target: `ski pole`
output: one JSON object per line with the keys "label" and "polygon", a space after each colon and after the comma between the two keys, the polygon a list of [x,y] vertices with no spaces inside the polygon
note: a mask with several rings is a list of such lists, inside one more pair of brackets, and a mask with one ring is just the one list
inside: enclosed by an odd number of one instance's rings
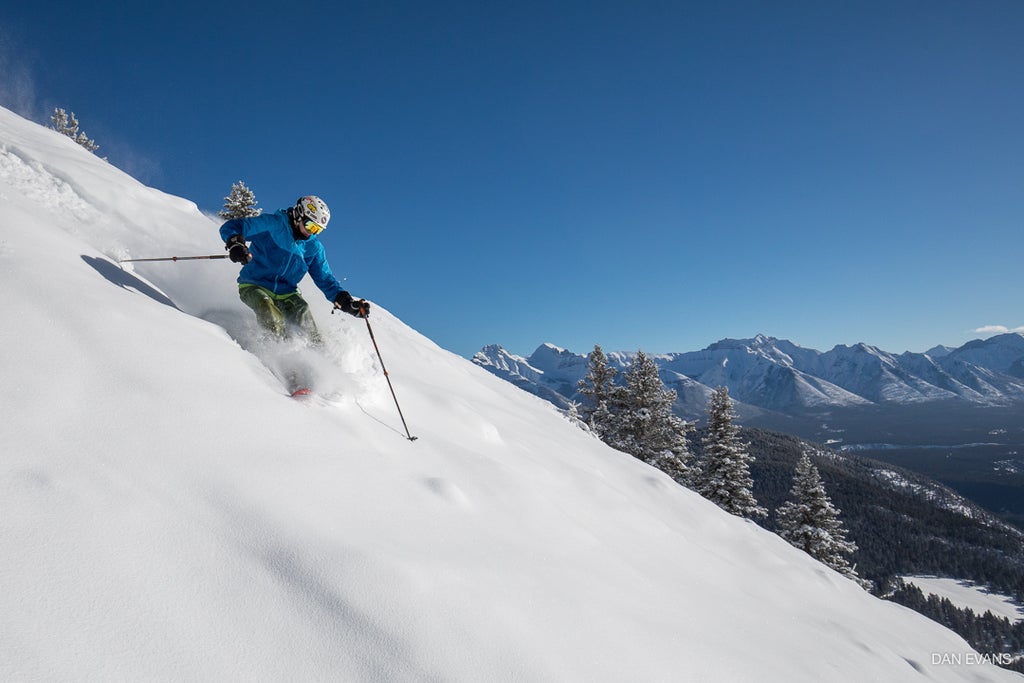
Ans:
{"label": "ski pole", "polygon": [[411,435],[403,415],[388,372],[385,366],[371,326],[368,319],[368,313],[364,306],[360,304],[360,315],[365,321],[370,337],[380,361],[383,373],[386,379],[397,409],[408,439],[414,442],[418,437]]}
{"label": "ski pole", "polygon": [[210,255],[190,256],[178,257],[180,256],[150,258],[122,259],[118,261],[119,263],[130,262],[144,262],[167,261],[192,260],[202,260],[225,259],[229,257],[226,253],[222,255]]}

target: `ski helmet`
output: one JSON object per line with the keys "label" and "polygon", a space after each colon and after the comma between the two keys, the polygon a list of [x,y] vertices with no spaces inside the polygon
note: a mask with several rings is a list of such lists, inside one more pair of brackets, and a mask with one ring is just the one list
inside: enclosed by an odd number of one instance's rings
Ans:
{"label": "ski helmet", "polygon": [[325,202],[317,196],[302,196],[296,203],[295,212],[300,221],[309,233],[313,234],[317,234],[321,232],[326,228],[330,218],[330,212]]}

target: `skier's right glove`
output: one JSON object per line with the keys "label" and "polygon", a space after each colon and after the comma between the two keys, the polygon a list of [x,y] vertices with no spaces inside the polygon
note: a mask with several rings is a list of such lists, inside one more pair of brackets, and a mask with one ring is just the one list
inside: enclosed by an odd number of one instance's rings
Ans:
{"label": "skier's right glove", "polygon": [[247,247],[244,238],[240,235],[234,235],[229,238],[225,244],[225,248],[228,252],[229,259],[233,262],[240,263],[244,265],[249,263],[253,258]]}
{"label": "skier's right glove", "polygon": [[334,298],[334,303],[335,309],[345,312],[357,317],[368,317],[369,314],[370,304],[364,300],[354,300],[347,291],[342,291]]}

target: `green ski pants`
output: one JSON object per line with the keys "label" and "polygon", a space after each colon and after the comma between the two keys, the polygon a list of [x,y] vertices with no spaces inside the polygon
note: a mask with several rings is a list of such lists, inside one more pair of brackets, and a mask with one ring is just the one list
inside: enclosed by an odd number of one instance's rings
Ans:
{"label": "green ski pants", "polygon": [[299,291],[287,294],[276,294],[266,288],[250,284],[241,284],[239,288],[239,298],[255,312],[259,324],[277,337],[283,339],[290,330],[298,328],[314,345],[323,342],[307,303],[302,297]]}

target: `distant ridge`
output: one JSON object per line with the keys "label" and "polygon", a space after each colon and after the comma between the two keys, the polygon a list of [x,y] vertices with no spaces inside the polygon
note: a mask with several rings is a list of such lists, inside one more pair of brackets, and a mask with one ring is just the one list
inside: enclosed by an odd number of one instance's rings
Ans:
{"label": "distant ridge", "polygon": [[[761,335],[748,339],[723,339],[699,351],[651,355],[660,368],[663,382],[678,392],[677,413],[690,419],[703,413],[709,391],[718,386],[726,386],[742,412],[770,411],[790,415],[802,415],[827,409],[877,405],[905,405],[950,401],[980,405],[1005,406],[1024,401],[1024,334],[1010,333],[973,341],[954,349],[938,345],[927,352],[894,354],[867,344],[839,345],[826,352],[804,348],[790,341]],[[495,343],[474,354],[473,362],[495,374],[562,407],[579,398],[575,384],[587,372],[587,355],[544,343],[527,358],[512,354]],[[606,352],[611,365],[625,370],[635,352]]]}

